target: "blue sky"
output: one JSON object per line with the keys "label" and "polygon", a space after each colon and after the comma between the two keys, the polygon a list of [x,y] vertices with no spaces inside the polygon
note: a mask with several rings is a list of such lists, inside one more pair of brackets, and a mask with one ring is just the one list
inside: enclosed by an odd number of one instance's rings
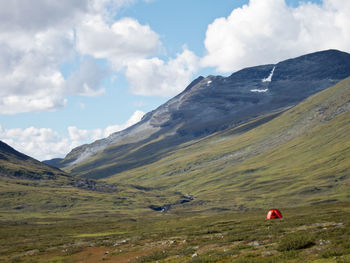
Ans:
{"label": "blue sky", "polygon": [[347,13],[350,9],[350,4],[339,0],[309,1],[275,0],[176,0],[79,0],[75,1],[63,0],[58,6],[47,0],[39,0],[26,4],[0,0],[0,124],[0,138],[17,149],[40,160],[56,157],[62,157],[74,147],[106,136],[138,121],[143,114],[154,109],[184,89],[189,82],[198,76],[213,74],[228,75],[243,67],[277,62],[284,59],[323,49],[335,48],[350,52],[350,24]]}

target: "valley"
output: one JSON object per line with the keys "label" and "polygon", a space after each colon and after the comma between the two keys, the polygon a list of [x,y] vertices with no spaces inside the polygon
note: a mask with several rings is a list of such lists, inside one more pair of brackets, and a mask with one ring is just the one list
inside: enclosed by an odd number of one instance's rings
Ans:
{"label": "valley", "polygon": [[[308,262],[350,262],[350,243],[350,55],[336,50],[330,50],[310,54],[278,63],[243,69],[226,78],[219,76],[198,77],[183,92],[151,112],[147,113],[139,123],[106,138],[74,148],[65,158],[40,162],[15,150],[7,144],[0,141],[0,262],[49,262],[55,263],[100,262]],[[269,208],[280,208],[284,217],[279,220],[264,220]]]}

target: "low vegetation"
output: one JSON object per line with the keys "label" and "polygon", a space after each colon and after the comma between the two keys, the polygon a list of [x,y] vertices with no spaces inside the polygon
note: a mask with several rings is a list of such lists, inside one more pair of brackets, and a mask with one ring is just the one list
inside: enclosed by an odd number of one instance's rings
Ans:
{"label": "low vegetation", "polygon": [[350,77],[329,89],[323,91],[311,97],[272,120],[242,134],[238,133],[243,127],[236,127],[226,131],[209,136],[202,140],[191,142],[183,145],[160,160],[148,165],[126,171],[105,179],[109,183],[127,183],[175,192],[177,191],[194,196],[196,200],[191,205],[199,204],[194,209],[212,208],[231,209],[235,206],[252,208],[256,207],[309,205],[325,202],[349,201],[350,171],[350,106],[348,99],[350,95]]}
{"label": "low vegetation", "polygon": [[[26,156],[2,156],[0,175],[0,262],[38,263],[153,262],[163,263],[230,262],[257,262],[261,263],[284,262],[296,263],[303,262],[350,262],[350,132],[350,78],[331,88],[315,95],[270,121],[248,131],[241,126],[184,144],[153,163],[121,173],[97,182],[74,177],[55,169],[51,170],[34,160],[28,160]],[[283,212],[283,219],[265,221],[266,210],[277,207]],[[25,159],[20,164],[18,158]]]}
{"label": "low vegetation", "polygon": [[265,220],[266,210],[249,210],[238,212],[229,211],[217,213],[189,212],[185,214],[172,212],[165,213],[155,212],[149,212],[129,217],[111,213],[92,213],[88,216],[65,218],[53,217],[16,220],[2,220],[0,226],[0,262],[19,262],[23,263],[36,262],[62,263],[95,262],[159,262],[187,263],[208,262],[315,262],[350,262],[350,203],[338,203],[304,207],[281,209],[284,219]]}
{"label": "low vegetation", "polygon": [[316,244],[315,243],[315,237],[311,234],[310,233],[305,231],[306,232],[302,232],[292,233],[287,235],[282,238],[281,239],[277,248],[277,250],[282,251],[288,251],[302,249],[306,248],[311,247]]}

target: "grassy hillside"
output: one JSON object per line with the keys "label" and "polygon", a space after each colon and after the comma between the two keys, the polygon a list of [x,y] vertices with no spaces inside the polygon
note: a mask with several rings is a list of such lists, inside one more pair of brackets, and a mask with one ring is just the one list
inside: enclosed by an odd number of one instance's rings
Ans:
{"label": "grassy hillside", "polygon": [[[295,107],[266,115],[242,125],[210,136],[200,140],[193,140],[167,152],[155,162],[96,182],[74,177],[40,163],[2,144],[0,154],[0,262],[94,263],[99,262],[149,262],[168,263],[231,262],[244,263],[299,262],[350,262],[350,95],[350,77],[329,89],[309,98]],[[265,221],[266,211],[273,207],[280,208],[284,216],[282,220]]]}
{"label": "grassy hillside", "polygon": [[134,185],[124,185],[120,184],[114,185],[92,181],[88,181],[72,178],[66,181],[60,180],[35,180],[4,177],[0,177],[0,221],[10,221],[19,219],[34,218],[54,218],[58,217],[68,219],[73,217],[80,218],[99,215],[103,216],[113,214],[121,218],[129,217],[131,215],[152,211],[149,207],[153,205],[160,205],[167,202],[174,203],[178,203],[184,200],[184,196],[178,192],[164,191],[162,192],[150,191]]}
{"label": "grassy hillside", "polygon": [[158,191],[162,190],[175,191],[194,196],[196,199],[188,205],[192,209],[214,208],[263,207],[274,205],[283,206],[291,206],[326,202],[345,201],[350,199],[350,101],[350,79],[346,79],[333,87],[311,97],[272,120],[254,129],[242,134],[236,132],[245,127],[239,127],[196,141],[183,145],[181,149],[173,152],[155,163],[115,175],[105,180],[110,183],[125,183],[138,185]]}
{"label": "grassy hillside", "polygon": [[69,176],[68,174],[58,169],[51,167],[40,162],[32,158],[17,151],[8,145],[0,141],[0,177],[9,177],[21,179],[46,180],[61,180],[65,181]]}
{"label": "grassy hillside", "polygon": [[89,214],[108,213],[131,214],[149,210],[148,206],[152,205],[158,200],[171,200],[171,202],[178,202],[182,197],[180,193],[169,193],[166,191],[160,194],[151,192],[147,192],[135,186],[129,185],[111,185],[91,180],[76,178],[56,168],[51,167],[36,160],[17,151],[5,143],[0,142],[0,220],[11,220],[21,218],[42,217],[56,217],[58,214],[60,217],[83,216]]}
{"label": "grassy hillside", "polygon": [[[22,156],[25,160],[21,161],[9,156],[0,159],[2,171],[12,171],[12,176],[0,176],[0,219],[39,217],[50,217],[59,214],[65,217],[93,214],[117,213],[121,215],[127,215],[154,210],[188,211],[203,210],[244,210],[248,208],[264,208],[274,206],[288,207],[342,201],[349,201],[350,165],[350,102],[350,78],[333,87],[307,99],[302,103],[286,111],[273,113],[242,125],[210,136],[200,140],[191,141],[167,153],[159,160],[149,165],[117,174],[102,181],[92,183],[83,179],[77,179],[40,163],[28,157]],[[16,170],[21,172],[15,176]]]}
{"label": "grassy hillside", "polygon": [[162,263],[273,263],[281,262],[298,263],[304,262],[325,263],[344,263],[350,261],[350,216],[349,203],[339,203],[334,205],[318,205],[310,207],[288,208],[281,208],[284,218],[277,220],[265,220],[266,210],[256,210],[240,212],[200,213],[193,212],[182,214],[171,213],[135,214],[129,217],[122,217],[118,214],[103,214],[99,213],[69,218],[55,217],[42,219],[36,218],[7,221],[0,220],[0,261],[14,263],[96,263],[101,262],[136,263],[155,262]]}
{"label": "grassy hillside", "polygon": [[[132,143],[128,144],[126,140],[112,145],[83,161],[70,167],[63,168],[65,171],[77,176],[89,178],[101,179],[109,176],[115,173],[152,163],[167,156],[172,152],[182,148],[184,140],[180,135],[174,137],[174,131],[169,131],[171,132],[153,136],[153,138],[149,140],[145,140],[137,143]],[[242,133],[274,118],[284,110],[279,110],[266,114],[262,114],[260,117],[253,120],[243,126],[237,132]]]}
{"label": "grassy hillside", "polygon": [[[146,114],[142,120],[133,126],[123,131],[115,133],[106,138],[73,149],[63,160],[56,162],[57,167],[64,168],[72,174],[89,178],[101,179],[119,173],[158,161],[168,155],[170,151],[177,151],[179,145],[192,140],[202,138],[261,116],[285,108],[296,105],[308,97],[332,86],[350,75],[350,54],[334,50],[326,50],[279,62],[275,65],[264,65],[247,68],[238,71],[227,77],[217,76],[200,77],[192,82],[185,90],[156,109]],[[263,79],[271,74],[272,81],[262,82]]]}

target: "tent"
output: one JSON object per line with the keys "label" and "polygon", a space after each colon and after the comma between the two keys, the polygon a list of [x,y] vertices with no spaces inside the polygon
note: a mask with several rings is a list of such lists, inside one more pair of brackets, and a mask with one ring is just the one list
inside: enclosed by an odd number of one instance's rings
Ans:
{"label": "tent", "polygon": [[272,219],[277,219],[282,218],[282,213],[277,209],[271,209],[267,214],[266,218],[267,220]]}

